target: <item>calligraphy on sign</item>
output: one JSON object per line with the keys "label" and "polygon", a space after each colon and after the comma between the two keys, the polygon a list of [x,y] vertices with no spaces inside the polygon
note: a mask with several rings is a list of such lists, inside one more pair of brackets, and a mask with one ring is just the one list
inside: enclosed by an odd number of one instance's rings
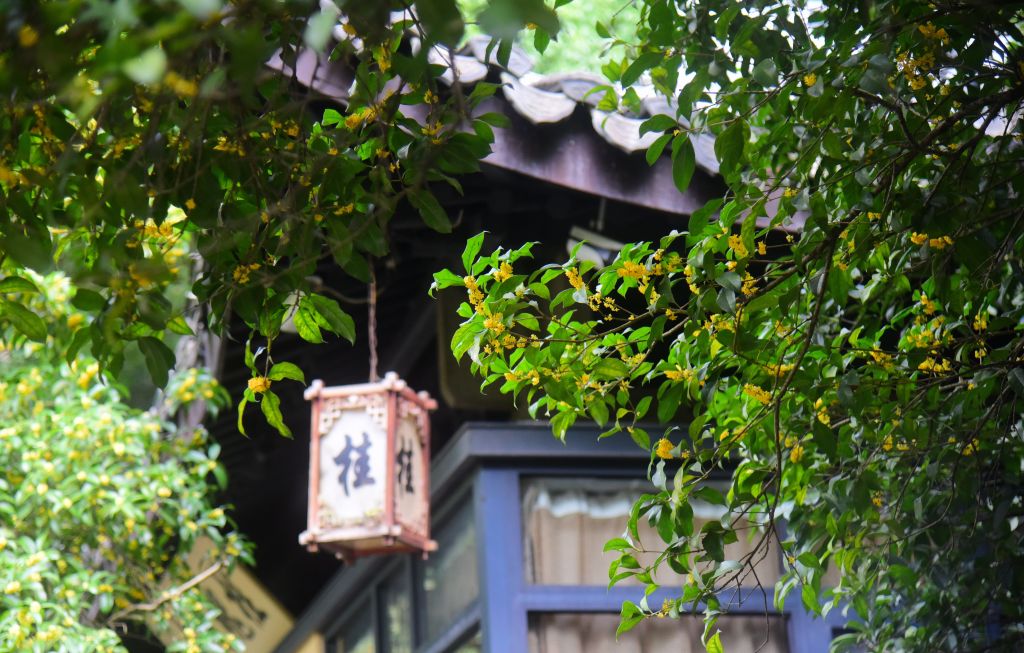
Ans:
{"label": "calligraphy on sign", "polygon": [[423,445],[416,428],[414,416],[400,416],[397,422],[396,441],[398,449],[394,468],[396,512],[399,520],[409,524],[414,528],[426,531],[427,525],[429,500],[426,479],[419,476],[421,470],[425,469]]}
{"label": "calligraphy on sign", "polygon": [[327,522],[333,526],[344,527],[364,524],[377,518],[384,510],[384,492],[386,429],[374,421],[365,410],[343,410],[331,429],[321,440],[320,500],[329,510]]}

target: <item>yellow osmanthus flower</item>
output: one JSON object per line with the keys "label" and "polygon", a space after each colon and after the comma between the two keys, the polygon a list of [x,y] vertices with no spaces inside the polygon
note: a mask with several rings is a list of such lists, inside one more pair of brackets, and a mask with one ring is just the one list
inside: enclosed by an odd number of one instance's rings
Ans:
{"label": "yellow osmanthus flower", "polygon": [[914,244],[919,246],[923,245],[928,242],[929,238],[928,234],[924,233],[912,232],[910,239]]}
{"label": "yellow osmanthus flower", "polygon": [[443,126],[440,122],[435,121],[431,121],[421,128],[421,133],[424,135],[429,137],[431,142],[436,145],[442,143],[441,133]]}
{"label": "yellow osmanthus flower", "polygon": [[658,457],[664,459],[672,459],[673,457],[672,453],[671,453],[674,446],[668,438],[660,438],[656,444],[655,452]]}
{"label": "yellow osmanthus flower", "polygon": [[496,335],[500,335],[505,329],[505,325],[503,321],[503,317],[501,313],[494,313],[487,316],[487,317],[484,321],[484,327],[491,331]]}
{"label": "yellow osmanthus flower", "polygon": [[759,255],[763,256],[767,254],[766,242],[760,240],[757,244],[757,250]]}
{"label": "yellow osmanthus flower", "polygon": [[503,261],[500,265],[498,270],[493,273],[493,277],[496,282],[500,283],[510,278],[513,272],[512,267],[507,261]]}
{"label": "yellow osmanthus flower", "polygon": [[618,277],[627,277],[641,280],[648,276],[648,269],[642,264],[630,261],[625,261],[617,271]]}
{"label": "yellow osmanthus flower", "polygon": [[765,366],[766,371],[777,378],[787,374],[793,370],[795,364],[787,363],[779,363],[777,364],[770,364]]}
{"label": "yellow osmanthus flower", "polygon": [[789,459],[793,464],[798,463],[802,459],[804,452],[804,447],[800,444],[796,444],[790,451]]}
{"label": "yellow osmanthus flower", "polygon": [[817,74],[813,73],[808,73],[803,76],[803,82],[805,86],[810,87],[816,83],[817,79]]}
{"label": "yellow osmanthus flower", "polygon": [[828,414],[828,410],[822,398],[818,398],[814,403],[814,407],[816,411],[816,417],[820,423],[826,426],[830,426],[830,415]]}
{"label": "yellow osmanthus flower", "polygon": [[757,289],[756,290],[757,279],[752,276],[749,272],[745,272],[742,284],[741,291],[743,295],[749,297],[755,294]]}
{"label": "yellow osmanthus flower", "polygon": [[928,39],[939,40],[944,45],[948,45],[950,42],[950,38],[944,28],[936,28],[933,23],[929,21],[928,23],[918,26],[918,29],[924,37]]}
{"label": "yellow osmanthus flower", "polygon": [[233,272],[232,275],[235,282],[242,285],[247,284],[250,280],[251,274],[260,268],[262,264],[256,263],[251,264],[242,264],[236,267]]}
{"label": "yellow osmanthus flower", "polygon": [[174,71],[170,71],[165,76],[163,82],[173,92],[180,97],[186,98],[195,97],[198,93],[199,88],[195,81],[189,80],[181,76]]}
{"label": "yellow osmanthus flower", "polygon": [[974,316],[973,321],[973,327],[975,331],[981,332],[986,330],[988,326],[988,315],[982,312],[979,312]]}
{"label": "yellow osmanthus flower", "polygon": [[883,505],[883,495],[879,492],[875,492],[872,496],[871,500],[873,505],[878,508],[881,508]]}
{"label": "yellow osmanthus flower", "polygon": [[974,438],[966,445],[962,451],[962,455],[968,457],[973,455],[978,451],[979,442],[977,438]]}
{"label": "yellow osmanthus flower", "polygon": [[929,238],[928,243],[930,247],[937,250],[941,250],[948,246],[953,244],[953,240],[950,236],[946,235],[941,237],[935,238]]}
{"label": "yellow osmanthus flower", "polygon": [[736,234],[734,234],[729,236],[728,243],[729,248],[734,252],[737,259],[746,259],[749,255],[749,251],[743,241],[742,237]]}
{"label": "yellow osmanthus flower", "polygon": [[920,298],[920,302],[926,315],[931,315],[935,313],[937,309],[936,303],[928,297],[925,293],[921,293]]}
{"label": "yellow osmanthus flower", "polygon": [[571,286],[577,290],[580,290],[584,289],[585,285],[580,273],[576,268],[571,268],[565,271],[565,275]]}
{"label": "yellow osmanthus flower", "polygon": [[39,41],[39,33],[30,25],[23,25],[18,32],[18,37],[19,45],[24,48],[31,48]]}
{"label": "yellow osmanthus flower", "polygon": [[264,376],[257,376],[249,379],[247,383],[249,389],[255,393],[265,393],[271,386],[271,380]]}
{"label": "yellow osmanthus flower", "polygon": [[772,396],[770,392],[764,389],[759,386],[747,383],[743,388],[743,393],[751,397],[762,404],[766,405],[772,402]]}
{"label": "yellow osmanthus flower", "polygon": [[20,183],[23,179],[21,173],[12,170],[6,166],[0,165],[0,183],[13,187]]}
{"label": "yellow osmanthus flower", "polygon": [[937,374],[950,372],[952,368],[949,360],[944,358],[939,361],[937,361],[931,357],[928,357],[918,365],[918,369],[920,370]]}
{"label": "yellow osmanthus flower", "polygon": [[[665,370],[664,373],[665,377],[673,381],[678,381],[683,380],[688,382],[695,379],[695,372],[690,369],[684,369],[677,365],[675,369]],[[700,385],[704,385],[704,381],[700,380]]]}
{"label": "yellow osmanthus flower", "polygon": [[380,111],[377,107],[370,105],[362,108],[346,117],[344,123],[347,128],[354,131],[365,123],[375,121],[379,115]]}

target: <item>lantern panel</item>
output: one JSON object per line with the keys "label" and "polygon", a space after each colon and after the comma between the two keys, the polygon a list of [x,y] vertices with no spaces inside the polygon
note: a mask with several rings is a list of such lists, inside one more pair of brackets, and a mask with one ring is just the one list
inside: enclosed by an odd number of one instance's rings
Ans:
{"label": "lantern panel", "polygon": [[386,459],[386,426],[362,405],[335,411],[336,420],[320,441],[319,516],[320,527],[326,529],[377,525],[382,521],[385,509]]}
{"label": "lantern panel", "polygon": [[396,425],[395,494],[396,521],[415,534],[424,535],[428,532],[428,511],[429,503],[425,475],[429,472],[425,460],[425,438],[420,427],[420,417],[412,411],[419,408],[408,402],[402,401],[399,410],[407,414],[400,415]]}

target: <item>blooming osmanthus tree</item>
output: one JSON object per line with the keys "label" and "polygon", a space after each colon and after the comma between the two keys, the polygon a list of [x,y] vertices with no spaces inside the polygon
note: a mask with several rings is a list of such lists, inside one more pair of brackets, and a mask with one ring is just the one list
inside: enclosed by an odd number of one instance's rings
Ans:
{"label": "blooming osmanthus tree", "polygon": [[[236,636],[216,628],[217,610],[200,591],[201,581],[247,555],[224,510],[210,500],[225,477],[216,460],[218,445],[210,445],[202,428],[184,435],[158,415],[128,408],[109,384],[103,383],[97,361],[83,356],[65,362],[63,351],[75,328],[87,318],[67,303],[73,289],[65,276],[6,277],[2,287],[37,315],[47,316],[49,334],[45,344],[29,342],[10,325],[0,330],[0,526],[0,651],[123,651],[119,635],[132,623],[166,631],[171,650],[193,653],[240,649]],[[207,375],[194,369],[175,375],[165,399],[170,410],[203,398],[212,408],[227,406],[226,393]],[[207,566],[197,574],[185,562],[191,548],[201,535],[213,542]]]}
{"label": "blooming osmanthus tree", "polygon": [[[655,590],[663,566],[688,578],[663,606],[625,603],[620,631],[652,616],[704,610],[708,650],[721,650],[715,624],[739,586],[761,585],[754,568],[774,539],[781,545],[786,573],[773,590],[776,605],[794,590],[815,613],[846,609],[852,631],[836,641],[877,650],[1017,650],[1024,639],[1024,568],[1021,489],[1024,472],[1024,271],[1022,123],[1017,119],[1024,95],[1024,62],[1019,5],[944,2],[853,2],[803,3],[640,0],[642,19],[630,58],[604,66],[627,106],[638,99],[629,86],[643,74],[676,103],[677,116],[653,116],[642,129],[658,133],[648,160],[670,151],[677,185],[685,189],[695,168],[691,132],[710,130],[728,191],[657,242],[628,244],[604,268],[576,258],[531,270],[530,247],[481,253],[483,234],[468,242],[460,272],[438,272],[435,287],[463,286],[469,296],[451,346],[485,381],[528,402],[532,414],[548,416],[558,437],[578,419],[593,419],[613,434],[624,431],[651,454],[652,492],[638,499],[623,537],[606,545],[621,554],[610,568],[611,583],[634,576]],[[692,498],[718,505],[723,515],[695,528]],[[753,537],[749,555],[727,561],[723,544]],[[663,542],[639,541],[641,519],[653,525]],[[651,567],[637,563],[637,551],[663,551]],[[725,471],[726,487],[708,482]]]}
{"label": "blooming osmanthus tree", "polygon": [[[432,229],[448,231],[452,226],[428,184],[460,185],[451,175],[473,171],[487,151],[500,115],[469,119],[468,112],[497,87],[480,83],[464,95],[457,84],[442,100],[436,66],[428,65],[427,54],[437,43],[456,43],[464,25],[453,0],[367,2],[299,0],[135,0],[113,3],[96,0],[19,0],[4,3],[0,15],[0,253],[16,267],[47,271],[56,265],[70,275],[78,288],[73,304],[92,317],[76,331],[71,350],[86,348],[116,378],[129,348],[141,351],[158,386],[163,386],[175,355],[162,343],[165,333],[189,333],[193,328],[167,298],[167,282],[176,276],[173,244],[185,240],[203,257],[190,286],[208,327],[220,334],[230,315],[251,328],[254,351],[247,359],[254,380],[241,405],[258,401],[269,422],[287,434],[271,382],[301,377],[292,366],[274,367],[271,344],[289,314],[302,339],[319,344],[325,331],[353,339],[353,322],[334,300],[319,293],[309,279],[321,261],[330,260],[353,277],[368,281],[374,260],[388,251],[387,224],[401,203],[410,203]],[[344,112],[325,110],[294,76],[300,51],[346,60],[355,79]],[[559,28],[553,11],[538,0],[495,0],[478,17],[482,25],[511,34],[529,21],[551,35]],[[41,341],[46,330],[12,300],[0,305],[0,315],[27,336]],[[512,43],[508,38],[494,50],[497,59],[507,61]],[[154,235],[164,240],[162,246],[146,246]],[[399,21],[390,13],[412,8]],[[344,27],[340,43],[332,34]]]}
{"label": "blooming osmanthus tree", "polygon": [[[529,273],[521,259],[529,248],[481,257],[478,239],[466,250],[465,271],[439,275],[438,285],[464,285],[470,295],[454,345],[490,381],[528,397],[535,410],[551,415],[557,434],[582,415],[628,432],[652,454],[655,493],[640,499],[631,521],[651,519],[666,542],[661,562],[691,575],[679,598],[657,610],[626,604],[622,625],[704,604],[710,626],[724,607],[715,590],[751,579],[752,559],[724,561],[723,545],[740,536],[738,524],[760,523],[757,552],[781,538],[790,572],[774,593],[778,602],[796,586],[810,609],[849,607],[856,638],[881,649],[1005,649],[1021,638],[1020,487],[1021,301],[1020,127],[1015,112],[1024,92],[1018,9],[1014,4],[864,0],[823,3],[639,0],[637,37],[615,47],[630,54],[603,67],[612,82],[601,106],[640,107],[633,85],[643,74],[676,103],[677,115],[654,116],[645,127],[658,135],[647,157],[671,156],[676,184],[685,189],[696,166],[690,131],[711,130],[728,192],[659,243],[628,245],[606,269],[574,261]],[[160,385],[175,359],[161,336],[191,329],[167,298],[176,244],[188,240],[202,256],[191,287],[211,328],[222,331],[230,312],[254,332],[246,404],[256,400],[271,423],[286,432],[272,383],[302,374],[271,356],[271,343],[290,312],[301,337],[320,343],[324,330],[353,337],[349,316],[307,280],[323,258],[362,280],[387,248],[387,221],[407,200],[433,229],[450,227],[428,184],[457,182],[487,151],[496,117],[469,119],[466,112],[495,87],[442,90],[425,58],[431,44],[457,41],[463,23],[453,0],[415,1],[419,19],[389,23],[388,10],[406,8],[405,2],[342,2],[346,37],[334,51],[350,63],[357,82],[346,111],[310,112],[310,95],[263,65],[278,51],[287,69],[301,48],[322,49],[339,17],[331,4],[303,0],[126,0],[22,0],[4,5],[0,35],[0,244],[9,276],[60,266],[79,288],[72,301],[85,316],[63,348],[68,360],[88,350],[114,378],[129,347],[138,347]],[[485,31],[505,38],[493,52],[506,57],[515,31],[529,23],[538,44],[558,32],[554,12],[540,0],[490,0],[478,18]],[[45,341],[46,325],[18,293],[20,281],[4,277],[0,320],[27,338]],[[632,535],[609,544],[624,553],[612,571],[656,584],[656,569],[637,569]],[[688,499],[694,494],[723,508],[724,516],[694,531]],[[640,421],[689,422],[686,433],[667,431],[653,443]],[[723,466],[733,481],[724,494],[702,482]],[[765,229],[795,217],[789,240]],[[822,585],[827,567],[837,569],[838,586]]]}

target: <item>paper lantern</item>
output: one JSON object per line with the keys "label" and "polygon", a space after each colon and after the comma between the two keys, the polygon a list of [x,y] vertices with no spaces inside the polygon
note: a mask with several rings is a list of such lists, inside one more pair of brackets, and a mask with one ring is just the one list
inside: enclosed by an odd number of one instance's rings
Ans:
{"label": "paper lantern", "polygon": [[312,404],[309,488],[308,527],[299,537],[299,542],[312,551],[322,548],[346,559],[367,555],[408,551],[436,551],[436,543],[430,539],[429,444],[429,411],[437,408],[436,402],[425,392],[415,393],[391,371],[379,382],[326,388],[320,380],[314,381],[304,395]]}

